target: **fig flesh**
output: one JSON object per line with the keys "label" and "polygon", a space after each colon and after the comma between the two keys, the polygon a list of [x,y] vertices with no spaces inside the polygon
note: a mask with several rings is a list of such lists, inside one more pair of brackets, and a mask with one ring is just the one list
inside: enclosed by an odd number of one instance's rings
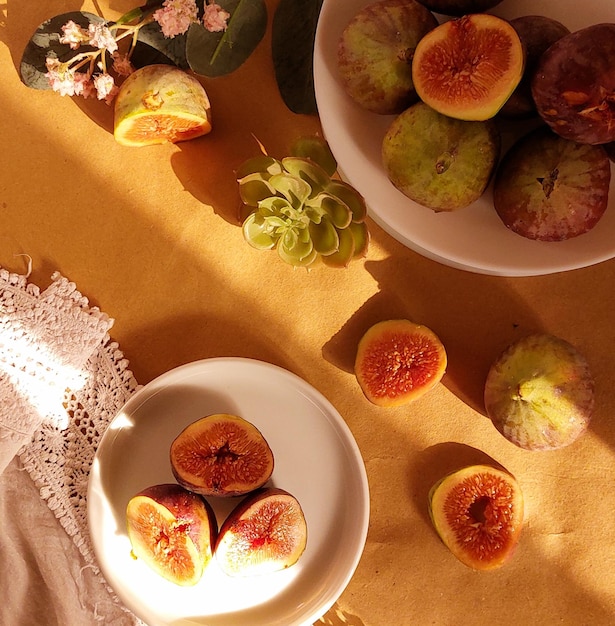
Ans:
{"label": "fig flesh", "polygon": [[429,512],[436,531],[443,542],[458,559],[467,566],[477,570],[491,570],[501,567],[510,559],[518,544],[523,523],[524,511],[523,494],[515,478],[506,471],[486,465],[473,465],[458,470],[444,477],[433,486],[429,495]]}
{"label": "fig flesh", "polygon": [[114,136],[117,142],[123,145],[135,147],[185,141],[208,134],[212,128],[210,100],[203,87],[196,77],[174,66],[163,64],[153,64],[141,67],[128,76],[121,86],[115,100],[114,109]]}
{"label": "fig flesh", "polygon": [[425,6],[432,11],[443,15],[460,17],[472,13],[480,13],[488,10],[500,4],[503,0],[418,0]]}
{"label": "fig flesh", "polygon": [[172,471],[178,483],[187,489],[204,496],[234,496],[243,495],[263,486],[270,479],[274,466],[274,458],[272,450],[262,434],[252,423],[238,416],[226,414],[214,414],[202,418],[187,426],[172,442],[170,450],[170,459]]}
{"label": "fig flesh", "polygon": [[181,586],[193,586],[201,579],[204,570],[211,561],[217,537],[217,525],[215,515],[210,505],[199,496],[184,489],[178,484],[160,484],[144,489],[129,500],[126,511],[127,528],[133,556],[141,560],[155,572],[167,580]]}
{"label": "fig flesh", "polygon": [[447,364],[447,356],[443,344],[434,332],[426,326],[402,319],[381,321],[368,329],[359,342],[355,363],[355,374],[358,382],[367,399],[377,406],[388,407],[400,406],[418,398],[438,384],[444,375]]}
{"label": "fig flesh", "polygon": [[417,44],[412,64],[412,76],[415,88],[421,100],[442,114],[462,120],[481,121],[495,116],[513,92],[522,78],[525,59],[524,50],[518,34],[509,22],[493,15],[477,13],[446,21],[425,35]]}
{"label": "fig flesh", "polygon": [[348,95],[362,108],[377,114],[398,114],[418,99],[412,80],[412,57],[418,41],[438,24],[434,15],[416,0],[378,0],[362,8],[345,27],[338,45],[338,71],[341,82]]}
{"label": "fig flesh", "polygon": [[604,23],[590,26],[573,32],[559,39],[542,55],[532,81],[532,94],[539,114],[554,132],[570,140],[588,144],[604,144],[615,140],[615,33],[615,23]]}
{"label": "fig flesh", "polygon": [[531,334],[514,342],[492,363],[485,382],[484,399],[487,414],[502,435],[520,448],[531,450],[553,450],[572,444],[587,430],[594,407],[594,380],[587,361],[583,355],[567,341],[549,334]]}
{"label": "fig flesh", "polygon": [[516,118],[525,118],[537,115],[536,106],[532,97],[531,86],[532,79],[542,55],[553,43],[569,33],[569,29],[560,22],[549,17],[538,15],[526,15],[509,20],[511,24],[517,32],[525,50],[525,65],[523,75],[519,84],[500,111],[501,116]]}
{"label": "fig flesh", "polygon": [[412,200],[435,211],[453,211],[470,205],[482,195],[491,179],[499,157],[501,144],[500,135],[493,120],[479,121],[462,121],[439,113],[424,103],[416,103],[395,118],[386,133],[382,143],[382,163],[389,179],[395,187]]}
{"label": "fig flesh", "polygon": [[505,155],[497,169],[494,184],[494,207],[504,224],[514,232],[530,239],[545,241],[563,241],[583,234],[595,227],[607,209],[611,174],[610,162],[604,147],[582,144],[566,139],[554,133],[547,126],[541,126],[517,141]]}
{"label": "fig flesh", "polygon": [[269,574],[288,568],[297,562],[305,550],[307,543],[307,526],[304,514],[298,500],[287,491],[272,487],[258,490],[248,496],[233,509],[221,526],[215,551],[217,563],[226,574],[233,577]]}

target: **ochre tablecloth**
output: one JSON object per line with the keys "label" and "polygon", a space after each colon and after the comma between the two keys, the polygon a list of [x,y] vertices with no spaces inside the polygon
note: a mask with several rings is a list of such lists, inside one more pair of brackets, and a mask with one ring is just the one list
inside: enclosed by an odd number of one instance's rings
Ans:
{"label": "ochre tablecloth", "polygon": [[[615,371],[612,365],[615,261],[567,273],[528,278],[504,278],[467,273],[432,262],[403,247],[370,221],[372,241],[368,257],[344,270],[295,270],[245,244],[235,218],[238,201],[233,169],[258,150],[254,135],[276,156],[284,156],[294,138],[319,131],[318,118],[291,114],[280,99],[274,80],[268,34],[253,56],[235,75],[206,82],[213,109],[214,131],[207,137],[181,145],[133,149],[119,146],[110,134],[112,111],[98,102],[80,102],[22,86],[17,69],[23,48],[39,22],[70,9],[102,10],[111,20],[134,5],[128,0],[89,2],[13,0],[0,7],[0,138],[0,266],[21,274],[26,272],[25,253],[32,257],[32,281],[44,288],[55,270],[74,281],[91,302],[116,320],[113,332],[141,385],[175,366],[206,357],[243,355],[277,364],[303,377],[332,401],[354,434],[365,461],[371,490],[371,521],[365,551],[351,583],[321,623],[332,625],[375,626],[398,624],[477,624],[605,625],[615,622],[615,544],[612,539],[615,456]],[[591,430],[572,447],[555,452],[529,453],[516,448],[499,436],[482,411],[482,386],[489,363],[510,340],[532,331],[549,331],[570,341],[586,354],[596,378],[597,404]],[[79,565],[79,554],[14,461],[0,478],[0,624],[86,625],[103,616],[106,624],[125,620]],[[506,568],[479,574],[458,563],[439,541],[429,521],[426,505],[427,491],[443,473],[464,463],[482,459],[485,453],[516,474],[526,497],[526,519],[519,550]],[[449,368],[442,385],[408,407],[384,410],[367,403],[350,371],[358,339],[371,322],[404,316],[428,325],[441,336],[449,354]]]}

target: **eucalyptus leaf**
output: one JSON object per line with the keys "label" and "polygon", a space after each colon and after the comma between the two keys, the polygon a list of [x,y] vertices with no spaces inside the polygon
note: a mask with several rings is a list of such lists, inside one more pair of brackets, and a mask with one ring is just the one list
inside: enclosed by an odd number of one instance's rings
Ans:
{"label": "eucalyptus leaf", "polygon": [[138,34],[137,43],[131,56],[131,61],[135,67],[139,68],[147,65],[163,63],[167,64],[171,64],[185,70],[190,68],[186,56],[186,49],[187,35],[183,34],[172,37],[165,37],[162,32],[158,23],[152,22],[141,27]]}
{"label": "eucalyptus leaf", "polygon": [[[46,60],[48,55],[56,56],[62,62],[66,61],[75,55],[75,51],[71,49],[69,45],[60,43],[60,34],[64,25],[71,20],[87,30],[89,23],[104,23],[103,19],[94,14],[80,11],[74,11],[58,15],[40,24],[28,42],[23,52],[20,64],[20,74],[22,82],[28,87],[41,90],[51,89],[50,84],[45,75],[47,73]],[[91,47],[83,46],[83,50],[92,50]]]}
{"label": "eucalyptus leaf", "polygon": [[231,15],[228,21],[226,31],[215,33],[207,31],[202,24],[193,23],[187,31],[186,56],[190,69],[201,76],[214,77],[225,75],[234,71],[245,62],[265,35],[267,24],[267,9],[263,0],[218,0],[218,4]]}
{"label": "eucalyptus leaf", "polygon": [[323,0],[281,0],[274,15],[272,27],[272,54],[276,79],[281,96],[287,106],[292,112],[302,114],[318,114],[314,90],[313,71],[313,54],[316,29]]}

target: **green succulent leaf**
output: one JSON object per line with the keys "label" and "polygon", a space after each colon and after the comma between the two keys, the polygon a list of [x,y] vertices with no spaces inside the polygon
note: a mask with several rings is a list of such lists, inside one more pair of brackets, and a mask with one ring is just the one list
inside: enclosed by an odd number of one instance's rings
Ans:
{"label": "green succulent leaf", "polygon": [[281,162],[274,158],[267,155],[258,155],[260,156],[253,157],[243,162],[237,170],[236,175],[237,179],[240,179],[251,174],[261,173],[264,179],[276,174],[281,173],[283,169]]}
{"label": "green succulent leaf", "polygon": [[322,209],[330,218],[334,225],[339,229],[344,229],[352,222],[352,212],[348,206],[338,198],[328,193],[321,193],[313,200],[314,204],[318,203],[318,204]]}
{"label": "green succulent leaf", "polygon": [[251,214],[244,222],[242,227],[245,240],[256,249],[265,250],[274,248],[278,238],[273,237],[267,224],[258,214]]}
{"label": "green succulent leaf", "polygon": [[288,173],[281,173],[273,176],[268,180],[273,188],[290,202],[293,207],[300,209],[301,207],[310,196],[311,192],[311,188],[308,183]]}
{"label": "green succulent leaf", "polygon": [[318,257],[318,253],[309,242],[301,246],[297,245],[293,248],[289,248],[281,242],[277,247],[278,254],[281,259],[287,263],[296,267],[306,267],[312,264]]}
{"label": "green succulent leaf", "polygon": [[292,145],[290,150],[290,154],[295,157],[306,158],[311,160],[321,166],[330,178],[337,172],[337,163],[335,158],[332,153],[328,144],[322,137],[314,135],[315,136],[306,136],[298,138]]}
{"label": "green succulent leaf", "polygon": [[337,251],[339,247],[339,237],[338,232],[329,219],[324,219],[317,223],[311,222],[309,225],[309,231],[315,250],[322,255],[328,255]]}
{"label": "green succulent leaf", "polygon": [[272,32],[272,52],[276,79],[281,96],[287,106],[292,112],[300,114],[317,114],[317,107],[314,90],[313,71],[313,52],[317,23],[323,0],[281,0],[273,17]]}
{"label": "green succulent leaf", "polygon": [[345,229],[338,232],[340,241],[338,250],[332,254],[322,257],[323,262],[328,266],[340,268],[347,267],[354,256],[355,246],[354,238],[352,233],[349,229]]}
{"label": "green succulent leaf", "polygon": [[354,241],[354,249],[353,258],[360,258],[366,256],[369,245],[370,236],[367,224],[364,222],[353,222],[348,226],[348,230],[352,233]]}
{"label": "green succulent leaf", "polygon": [[353,187],[344,181],[332,180],[327,188],[327,192],[343,201],[350,209],[352,213],[352,220],[356,222],[361,222],[367,217],[367,207],[363,196],[356,191]]}
{"label": "green succulent leaf", "polygon": [[281,160],[284,169],[296,177],[307,182],[312,190],[314,195],[326,187],[331,181],[330,177],[322,167],[316,163],[308,159],[296,157],[287,157]]}
{"label": "green succulent leaf", "polygon": [[242,202],[255,208],[259,202],[276,194],[276,189],[270,183],[261,173],[249,174],[238,180],[239,186],[239,191]]}
{"label": "green succulent leaf", "polygon": [[186,45],[186,56],[189,66],[195,73],[209,77],[215,77],[225,75],[234,71],[243,64],[252,53],[265,35],[268,17],[266,5],[262,0],[217,0],[218,4],[225,10],[231,14],[226,31],[215,33],[208,32],[201,24],[193,23],[188,30]]}

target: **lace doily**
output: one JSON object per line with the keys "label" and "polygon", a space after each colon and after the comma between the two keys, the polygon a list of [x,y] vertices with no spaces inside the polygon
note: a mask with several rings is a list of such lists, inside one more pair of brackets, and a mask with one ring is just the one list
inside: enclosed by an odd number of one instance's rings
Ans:
{"label": "lace doily", "polygon": [[108,332],[114,322],[78,292],[75,285],[56,273],[50,286],[44,291],[27,282],[27,277],[10,273],[0,267],[0,449],[0,472],[2,459],[18,453],[22,463],[39,489],[41,495],[78,548],[84,559],[103,579],[97,567],[88,531],[86,502],[89,473],[98,444],[110,421],[138,387],[118,344],[112,341]]}

